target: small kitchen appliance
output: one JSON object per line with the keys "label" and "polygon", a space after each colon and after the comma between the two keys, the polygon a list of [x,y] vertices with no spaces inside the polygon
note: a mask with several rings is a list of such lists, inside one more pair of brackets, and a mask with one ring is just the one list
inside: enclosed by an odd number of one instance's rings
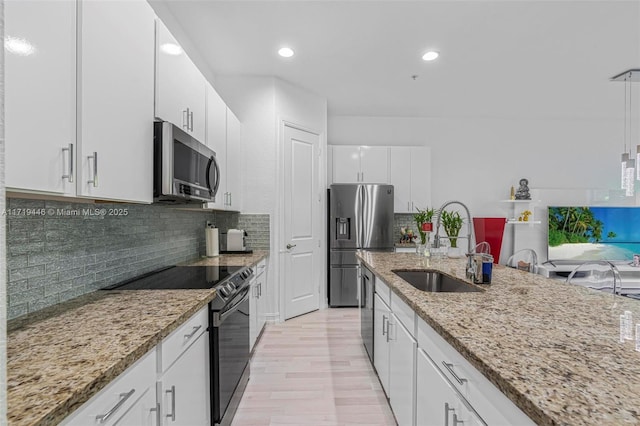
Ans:
{"label": "small kitchen appliance", "polygon": [[235,251],[246,251],[245,240],[245,231],[236,229],[229,229],[227,232],[227,242],[226,251],[232,252]]}

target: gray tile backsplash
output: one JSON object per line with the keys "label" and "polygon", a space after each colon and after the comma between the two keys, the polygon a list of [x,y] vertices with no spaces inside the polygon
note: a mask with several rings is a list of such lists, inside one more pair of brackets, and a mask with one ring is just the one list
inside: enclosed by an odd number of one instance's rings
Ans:
{"label": "gray tile backsplash", "polygon": [[268,250],[270,246],[270,218],[268,214],[243,214],[239,216],[238,223],[238,228],[243,230],[247,233],[246,242],[246,247],[253,249],[263,249]]}
{"label": "gray tile backsplash", "polygon": [[404,227],[413,230],[414,234],[418,235],[418,228],[412,214],[394,214],[394,242],[399,242],[401,237],[400,228]]}
{"label": "gray tile backsplash", "polygon": [[[17,214],[6,216],[7,234],[8,318],[14,318],[158,268],[197,258],[205,253],[204,227],[207,221],[213,222],[222,232],[230,228],[243,228],[249,233],[248,247],[269,249],[269,215],[242,215],[230,212],[191,211],[160,205],[120,204],[91,204],[11,198],[7,200],[7,209]],[[107,214],[90,215],[87,210],[106,209]],[[109,215],[110,209],[117,209],[128,214],[117,216]],[[44,215],[32,214],[44,210]]]}

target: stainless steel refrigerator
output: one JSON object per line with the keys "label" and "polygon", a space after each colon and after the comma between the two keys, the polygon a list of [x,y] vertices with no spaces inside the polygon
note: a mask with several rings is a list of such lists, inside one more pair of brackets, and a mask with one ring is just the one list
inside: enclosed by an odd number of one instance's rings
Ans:
{"label": "stainless steel refrigerator", "polygon": [[394,189],[392,185],[365,184],[335,184],[330,186],[329,195],[328,229],[329,233],[329,286],[328,291],[329,303],[330,307],[358,306],[357,287],[357,262],[355,254],[356,250],[361,249],[384,251],[393,251],[393,229]]}

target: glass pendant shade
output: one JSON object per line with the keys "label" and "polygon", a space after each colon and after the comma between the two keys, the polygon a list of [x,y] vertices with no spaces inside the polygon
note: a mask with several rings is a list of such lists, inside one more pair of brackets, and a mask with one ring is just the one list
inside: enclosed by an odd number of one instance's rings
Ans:
{"label": "glass pendant shade", "polygon": [[626,177],[626,181],[625,196],[633,196],[635,193],[635,184],[636,172],[635,167],[636,163],[635,159],[631,159],[627,161]]}
{"label": "glass pendant shade", "polygon": [[623,153],[621,159],[621,189],[626,189],[627,185],[626,186],[627,178],[627,163],[629,160],[629,154],[627,153]]}

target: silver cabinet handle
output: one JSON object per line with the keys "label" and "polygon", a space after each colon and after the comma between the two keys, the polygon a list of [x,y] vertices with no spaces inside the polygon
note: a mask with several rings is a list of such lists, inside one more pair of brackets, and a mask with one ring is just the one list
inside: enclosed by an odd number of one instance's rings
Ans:
{"label": "silver cabinet handle", "polygon": [[161,415],[161,408],[160,403],[156,403],[156,404],[155,408],[151,408],[150,411],[151,412],[155,412],[156,414],[156,425],[158,426],[162,426],[161,423],[162,422]]}
{"label": "silver cabinet handle", "polygon": [[449,422],[449,411],[456,411],[452,408],[449,408],[449,403],[444,402],[446,403],[444,404],[445,410],[445,421],[444,425],[447,426],[448,426]]}
{"label": "silver cabinet handle", "polygon": [[73,181],[73,166],[74,160],[73,162],[74,154],[74,147],[73,143],[69,143],[68,147],[66,148],[62,148],[63,154],[65,151],[69,151],[68,166],[68,174],[62,176],[62,179],[67,179],[71,184]]}
{"label": "silver cabinet handle", "polygon": [[465,382],[469,381],[467,379],[458,377],[458,376],[453,370],[453,364],[442,361],[442,363],[444,366],[456,380],[462,386]]}
{"label": "silver cabinet handle", "polygon": [[232,194],[233,193],[229,192],[229,206],[232,206]]}
{"label": "silver cabinet handle", "polygon": [[[386,315],[383,315],[382,328],[382,334],[383,336],[387,335],[388,331],[388,319]],[[387,336],[387,340],[388,342],[388,338]]]}
{"label": "silver cabinet handle", "polygon": [[296,244],[287,244],[286,248],[289,250],[297,246]]}
{"label": "silver cabinet handle", "polygon": [[410,207],[410,203],[408,200],[407,205],[408,211],[411,212]]}
{"label": "silver cabinet handle", "polygon": [[187,130],[189,130],[189,108],[185,109],[187,110],[183,110],[183,123],[182,127]]}
{"label": "silver cabinet handle", "polygon": [[190,111],[189,115],[190,117],[190,131],[192,131],[192,133],[194,129],[193,122],[193,111]]}
{"label": "silver cabinet handle", "polygon": [[175,385],[172,385],[170,390],[166,390],[165,392],[167,393],[171,393],[172,397],[171,402],[171,407],[172,411],[170,414],[166,414],[167,419],[168,418],[172,418],[170,419],[175,422],[176,414],[176,409],[175,404],[176,406],[175,397]]}
{"label": "silver cabinet handle", "polygon": [[130,390],[130,391],[126,393],[122,393],[119,395],[120,399],[117,404],[110,409],[107,413],[100,415],[96,415],[96,420],[100,423],[105,423],[116,411],[120,409],[125,402],[134,394],[135,388]]}
{"label": "silver cabinet handle", "polygon": [[464,421],[460,420],[458,420],[457,416],[454,412],[453,417],[453,426],[455,426],[459,424],[464,424]]}
{"label": "silver cabinet handle", "polygon": [[258,287],[259,289],[259,297],[263,296],[262,295],[262,283],[260,282]]}
{"label": "silver cabinet handle", "polygon": [[93,155],[86,157],[91,160],[93,160],[93,179],[91,180],[86,181],[94,186],[92,187],[98,187],[98,159],[97,152],[94,152]]}
{"label": "silver cabinet handle", "polygon": [[200,325],[197,326],[192,328],[192,332],[188,334],[185,334],[184,336],[187,340],[193,337],[202,326]]}

